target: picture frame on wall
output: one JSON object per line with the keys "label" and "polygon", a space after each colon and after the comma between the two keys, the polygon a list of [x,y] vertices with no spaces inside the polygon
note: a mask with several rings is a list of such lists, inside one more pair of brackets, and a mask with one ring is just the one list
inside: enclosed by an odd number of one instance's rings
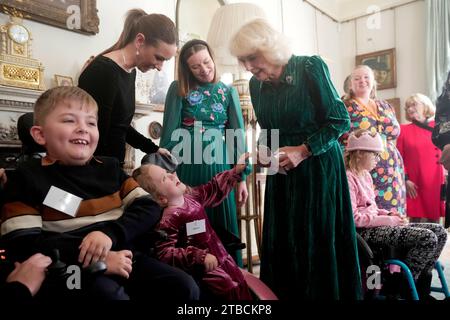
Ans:
{"label": "picture frame on wall", "polygon": [[396,53],[395,48],[390,48],[392,49],[383,50],[365,54],[357,55],[355,61],[356,66],[361,65],[365,65],[370,67],[374,72],[377,83],[377,89],[380,90],[392,88],[395,88],[397,84],[396,65]]}
{"label": "picture frame on wall", "polygon": [[174,58],[164,63],[164,66],[161,71],[153,70],[143,73],[137,69],[135,84],[135,98],[137,103],[149,105],[164,105],[167,93],[171,83],[174,79]]}
{"label": "picture frame on wall", "polygon": [[156,121],[151,121],[148,127],[148,132],[150,137],[155,140],[160,139],[162,132],[162,126],[160,122]]}
{"label": "picture frame on wall", "polygon": [[97,13],[96,0],[63,0],[59,1],[51,0],[1,0],[0,11],[6,14],[36,21],[61,28],[71,31],[84,34],[97,34],[99,31],[99,18]]}
{"label": "picture frame on wall", "polygon": [[55,80],[56,86],[74,86],[74,83],[72,77],[68,76],[59,75],[55,74]]}
{"label": "picture frame on wall", "polygon": [[389,99],[386,99],[386,103],[387,102],[394,108],[396,116],[398,122],[401,123],[401,103],[400,98],[393,98]]}

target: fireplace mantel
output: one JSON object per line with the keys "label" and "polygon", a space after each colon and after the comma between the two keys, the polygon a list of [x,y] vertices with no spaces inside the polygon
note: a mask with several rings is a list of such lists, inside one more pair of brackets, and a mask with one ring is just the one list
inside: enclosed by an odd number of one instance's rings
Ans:
{"label": "fireplace mantel", "polygon": [[34,103],[37,99],[43,92],[43,91],[34,90],[10,87],[0,85],[0,105],[3,110],[9,106],[11,106],[16,110],[21,108],[25,108],[24,111],[27,112],[33,107]]}
{"label": "fireplace mantel", "polygon": [[34,104],[37,99],[44,91],[26,89],[4,86],[0,85],[0,167],[8,169],[13,169],[16,165],[16,161],[21,151],[21,144],[17,132],[17,119],[24,113],[32,111]]}
{"label": "fireplace mantel", "polygon": [[20,147],[21,145],[17,133],[17,120],[23,113],[30,112],[33,110],[34,103],[43,91],[34,90],[11,87],[3,86],[0,85],[0,147],[8,147],[13,146]]}

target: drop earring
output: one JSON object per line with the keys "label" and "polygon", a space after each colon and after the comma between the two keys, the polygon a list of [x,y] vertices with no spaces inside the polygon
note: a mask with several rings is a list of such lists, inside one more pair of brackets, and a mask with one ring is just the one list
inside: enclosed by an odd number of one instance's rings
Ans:
{"label": "drop earring", "polygon": [[139,56],[139,50],[136,50],[136,56]]}

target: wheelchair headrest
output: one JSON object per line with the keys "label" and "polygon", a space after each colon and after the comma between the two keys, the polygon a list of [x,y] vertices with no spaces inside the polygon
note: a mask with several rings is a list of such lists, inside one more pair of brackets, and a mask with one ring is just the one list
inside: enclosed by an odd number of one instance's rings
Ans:
{"label": "wheelchair headrest", "polygon": [[33,125],[33,112],[29,112],[22,115],[18,118],[17,127],[19,139],[21,140],[22,144],[22,149],[24,154],[29,155],[35,153],[46,152],[44,147],[36,143],[30,133],[30,130]]}
{"label": "wheelchair headrest", "polygon": [[178,162],[174,156],[172,155],[165,155],[158,153],[152,153],[144,156],[141,161],[141,165],[147,164],[151,164],[159,166],[169,172],[175,172],[178,166]]}

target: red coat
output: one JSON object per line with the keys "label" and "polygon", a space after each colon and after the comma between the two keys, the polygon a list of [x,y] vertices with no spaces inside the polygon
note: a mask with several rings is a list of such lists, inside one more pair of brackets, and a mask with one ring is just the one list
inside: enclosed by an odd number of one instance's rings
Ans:
{"label": "red coat", "polygon": [[[441,185],[444,184],[444,171],[443,166],[438,162],[441,156],[441,152],[438,148],[434,146],[431,140],[431,132],[412,123],[401,125],[401,132],[397,142],[397,147],[403,157],[405,172],[409,179],[417,185],[418,198],[413,199],[407,196],[407,207],[406,212],[409,217],[422,218],[427,218],[437,220],[444,215],[444,201],[440,200]],[[435,121],[429,121],[428,126],[434,127]]]}

